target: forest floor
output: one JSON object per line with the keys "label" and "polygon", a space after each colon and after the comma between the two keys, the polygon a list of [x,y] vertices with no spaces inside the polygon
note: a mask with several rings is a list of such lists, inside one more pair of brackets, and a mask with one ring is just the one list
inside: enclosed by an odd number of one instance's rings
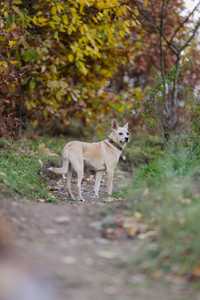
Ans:
{"label": "forest floor", "polygon": [[[105,214],[117,214],[123,201],[114,201],[110,203],[105,202],[103,196],[98,199],[92,199],[90,191],[92,187],[91,183],[86,182],[84,186],[86,202],[85,203],[73,201],[58,201],[58,203],[45,203],[21,199],[17,196],[11,199],[9,196],[1,196],[0,208],[10,221],[15,232],[17,250],[25,260],[30,260],[41,275],[51,283],[56,294],[56,300],[127,300],[131,299],[140,300],[151,300],[156,299],[169,300],[198,299],[198,296],[193,293],[184,282],[164,283],[157,279],[151,280],[146,274],[142,273],[134,266],[133,259],[140,255],[141,242],[138,238],[131,239],[127,238],[110,240],[102,237],[100,227],[103,218],[105,218]],[[124,178],[130,178],[130,174],[118,170],[115,179],[115,187],[119,188],[120,184],[127,180]],[[56,193],[62,192],[62,181],[54,181]]]}

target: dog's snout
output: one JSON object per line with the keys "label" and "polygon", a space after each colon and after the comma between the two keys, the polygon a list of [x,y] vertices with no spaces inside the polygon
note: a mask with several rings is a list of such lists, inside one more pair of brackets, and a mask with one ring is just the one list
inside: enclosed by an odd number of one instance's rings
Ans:
{"label": "dog's snout", "polygon": [[127,137],[126,136],[125,141],[128,142],[129,138]]}

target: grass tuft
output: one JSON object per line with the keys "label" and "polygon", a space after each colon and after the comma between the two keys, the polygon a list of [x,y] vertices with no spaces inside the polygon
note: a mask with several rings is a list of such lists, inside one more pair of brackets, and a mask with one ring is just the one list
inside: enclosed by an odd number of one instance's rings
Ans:
{"label": "grass tuft", "polygon": [[55,197],[49,192],[47,182],[42,178],[40,174],[41,168],[41,161],[44,162],[50,158],[48,154],[56,153],[60,153],[64,143],[65,142],[63,138],[53,138],[43,137],[36,140],[24,139],[17,141],[0,140],[0,182],[8,188],[9,190],[29,199],[43,199],[49,201],[55,201]]}

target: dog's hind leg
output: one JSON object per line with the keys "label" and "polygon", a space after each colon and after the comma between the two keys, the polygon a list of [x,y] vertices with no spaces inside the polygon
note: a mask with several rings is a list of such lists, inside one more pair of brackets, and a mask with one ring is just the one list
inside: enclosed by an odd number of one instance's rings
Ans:
{"label": "dog's hind leg", "polygon": [[95,180],[95,184],[94,188],[95,196],[98,197],[99,195],[99,190],[101,182],[102,177],[104,172],[99,171],[97,172],[96,173]]}
{"label": "dog's hind leg", "polygon": [[67,190],[67,193],[68,191],[70,197],[74,200],[75,200],[75,197],[72,192],[71,187],[72,174],[72,170],[69,166],[69,171],[68,171],[66,180],[65,185],[65,190]]}
{"label": "dog's hind leg", "polygon": [[78,180],[77,184],[78,188],[79,197],[81,201],[85,201],[85,200],[82,195],[82,188],[81,190],[82,185],[83,175],[83,171],[80,171],[80,169],[78,175],[77,173],[78,177],[77,180]]}
{"label": "dog's hind leg", "polygon": [[82,183],[84,172],[84,163],[82,159],[81,158],[77,159],[77,158],[73,160],[72,158],[71,162],[73,166],[73,168],[77,175],[77,183],[79,199],[82,201],[86,201],[85,200],[82,195]]}

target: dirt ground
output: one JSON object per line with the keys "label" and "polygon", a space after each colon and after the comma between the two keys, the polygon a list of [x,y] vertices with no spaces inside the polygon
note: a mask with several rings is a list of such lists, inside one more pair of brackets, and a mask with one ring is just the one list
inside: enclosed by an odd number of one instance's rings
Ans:
{"label": "dirt ground", "polygon": [[[42,278],[50,283],[55,295],[55,300],[129,300],[133,299],[138,300],[151,300],[155,299],[170,300],[187,299],[191,297],[198,300],[198,296],[191,294],[191,289],[182,282],[171,284],[162,283],[156,280],[152,281],[146,276],[136,270],[132,262],[134,257],[138,256],[140,251],[140,242],[136,239],[127,239],[110,241],[101,237],[99,227],[102,217],[102,212],[112,205],[104,202],[102,197],[98,200],[93,200],[89,191],[92,185],[85,184],[85,188],[87,201],[84,203],[80,202],[60,201],[56,204],[35,202],[17,198],[8,199],[5,195],[0,202],[0,208],[9,219],[13,227],[15,232],[17,252],[26,265],[26,261],[32,264],[34,269]],[[120,171],[116,177],[115,187],[119,187],[119,185],[128,175]],[[54,182],[57,193],[62,190],[62,182]],[[113,202],[114,211],[120,205]]]}

